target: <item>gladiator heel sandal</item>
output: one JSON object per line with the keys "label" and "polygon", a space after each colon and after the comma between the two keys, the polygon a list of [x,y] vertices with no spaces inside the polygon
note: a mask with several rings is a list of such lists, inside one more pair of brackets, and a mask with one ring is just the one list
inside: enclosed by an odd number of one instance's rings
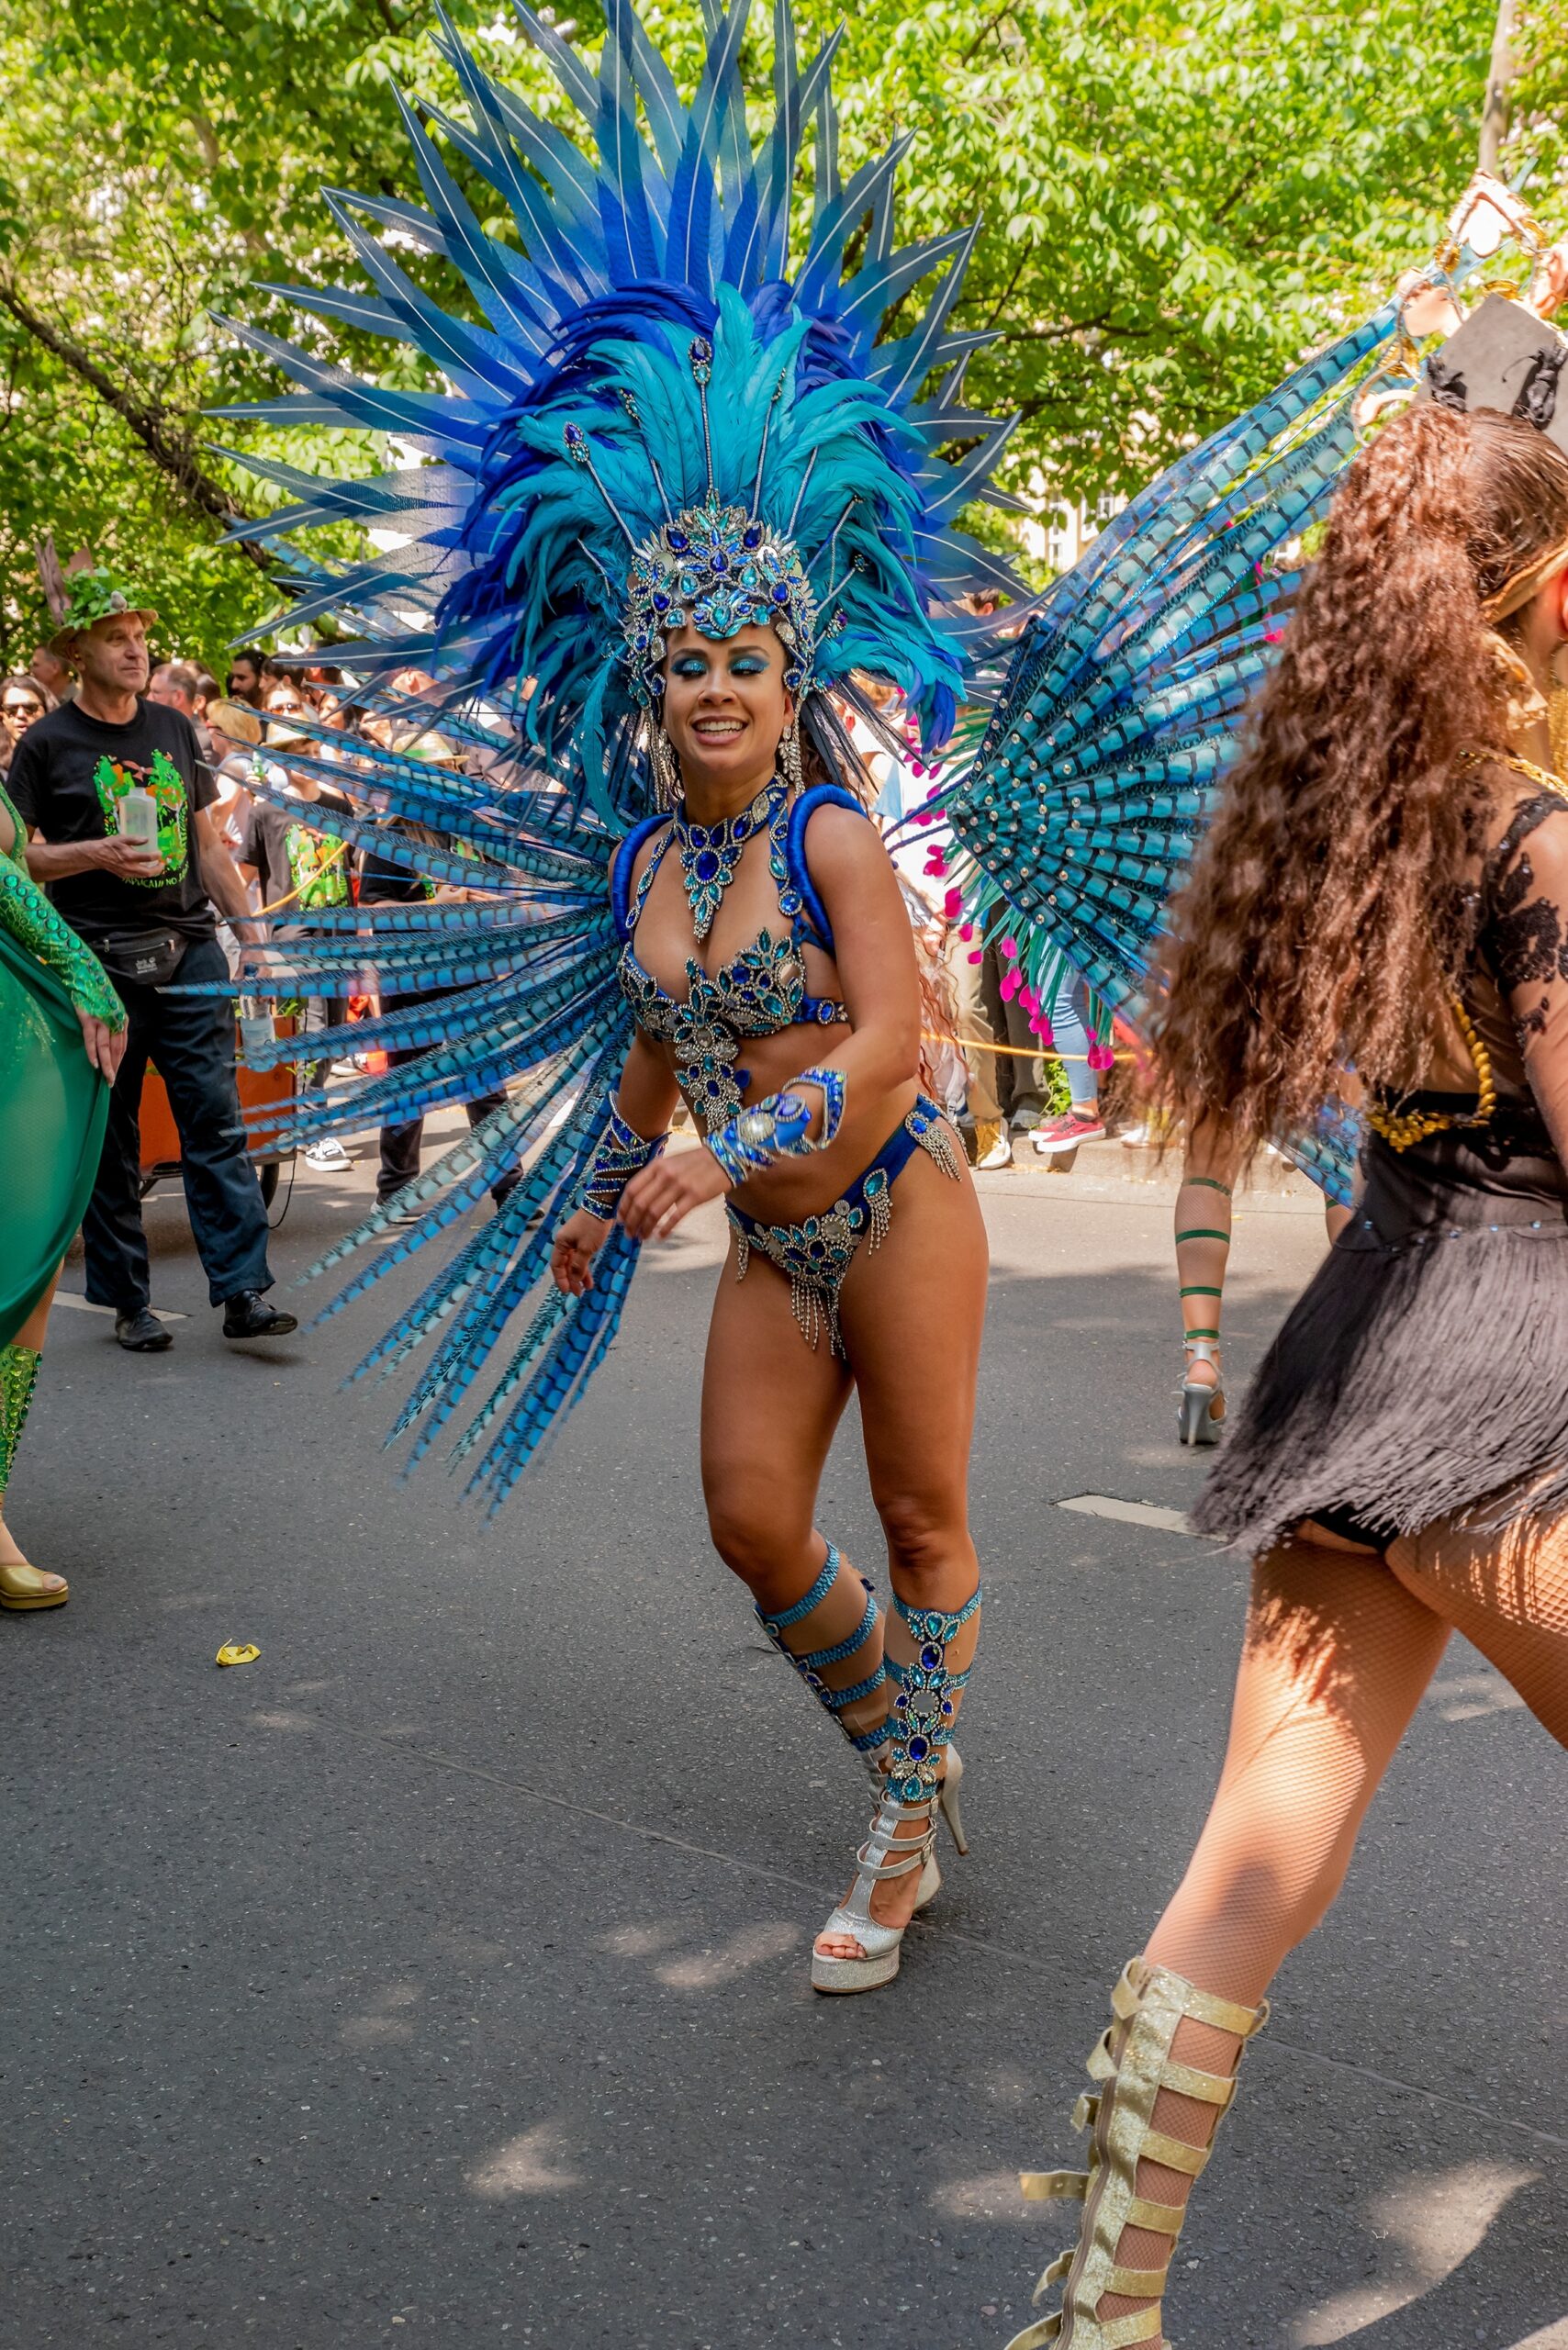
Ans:
{"label": "gladiator heel sandal", "polygon": [[[1092,2129],[1087,2173],[1024,2174],[1020,2185],[1027,2200],[1081,2199],[1084,2209],[1077,2244],[1046,2269],[1035,2291],[1036,2303],[1053,2283],[1064,2281],[1061,2310],[1017,2333],[1006,2350],[1126,2350],[1164,2341],[1160,2303],[1187,2205],[1151,2200],[1137,2192],[1138,2164],[1144,2160],[1194,2180],[1207,2165],[1212,2149],[1173,2138],[1152,2126],[1156,2101],[1161,2088],[1215,2109],[1215,2126],[1235,2098],[1237,2076],[1212,2074],[1173,2060],[1172,2042],[1184,2018],[1208,2024],[1246,2042],[1262,2027],[1270,2014],[1267,2000],[1253,2009],[1203,1992],[1183,1977],[1139,1957],[1127,1964],[1113,1996],[1114,2020],[1089,2059],[1087,2070],[1101,2089],[1080,2097],[1073,2126]],[[1123,2266],[1116,2255],[1128,2227],[1170,2238],[1170,2249],[1157,2268]],[[1103,2320],[1097,2311],[1105,2295],[1148,2301],[1148,2308]]]}
{"label": "gladiator heel sandal", "polygon": [[[883,1791],[868,1836],[857,1853],[857,1874],[847,1900],[834,1910],[818,1936],[839,1935],[855,1941],[863,1955],[845,1958],[812,1950],[811,1978],[813,1988],[827,1993],[856,1993],[882,1986],[899,1973],[904,1928],[881,1924],[871,1916],[870,1900],[878,1884],[920,1870],[914,1913],[934,1899],[943,1882],[935,1854],[936,1812],[939,1808],[961,1854],[969,1850],[959,1802],[963,1763],[950,1737],[961,1694],[972,1668],[948,1671],[947,1650],[981,1607],[980,1590],[958,1612],[913,1609],[894,1594],[896,1613],[914,1649],[910,1662],[888,1654],[887,1669],[897,1688],[890,1720]],[[919,1821],[917,1835],[901,1835],[902,1826]]]}
{"label": "gladiator heel sandal", "polygon": [[1183,1446],[1203,1448],[1217,1445],[1221,1438],[1225,1403],[1224,1383],[1219,1372],[1220,1352],[1215,1339],[1206,1335],[1189,1335],[1184,1341],[1188,1366],[1196,1360],[1214,1366],[1216,1375],[1213,1384],[1185,1377],[1182,1387],[1179,1410],[1179,1440]]}
{"label": "gladiator heel sandal", "polygon": [[756,1618],[770,1643],[789,1662],[835,1724],[879,1786],[881,1780],[879,1756],[890,1735],[886,1668],[882,1654],[881,1620],[870,1581],[850,1567],[836,1545],[829,1542],[824,1566],[801,1598],[788,1608],[771,1615],[756,1606]]}

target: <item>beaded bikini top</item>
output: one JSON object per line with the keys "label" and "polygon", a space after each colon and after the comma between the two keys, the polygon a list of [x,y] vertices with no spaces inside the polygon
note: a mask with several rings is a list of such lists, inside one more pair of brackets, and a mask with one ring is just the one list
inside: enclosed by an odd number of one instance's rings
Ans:
{"label": "beaded bikini top", "polygon": [[[825,785],[806,791],[791,805],[781,798],[768,830],[770,870],[778,886],[779,911],[790,928],[776,934],[765,925],[752,944],[711,974],[693,956],[686,963],[687,994],[672,996],[638,960],[632,942],[643,908],[674,834],[669,816],[650,817],[622,843],[612,884],[612,903],[618,932],[625,942],[618,971],[620,986],[642,1031],[674,1046],[680,1089],[705,1125],[724,1121],[740,1110],[749,1076],[738,1065],[739,1039],[772,1035],[799,1024],[827,1025],[848,1020],[841,1001],[808,994],[803,950],[807,944],[833,953],[832,928],[805,862],[805,832],[811,814],[822,804],[842,805],[864,815],[861,803],[840,787]],[[641,847],[654,834],[661,834],[633,890],[631,878]]]}

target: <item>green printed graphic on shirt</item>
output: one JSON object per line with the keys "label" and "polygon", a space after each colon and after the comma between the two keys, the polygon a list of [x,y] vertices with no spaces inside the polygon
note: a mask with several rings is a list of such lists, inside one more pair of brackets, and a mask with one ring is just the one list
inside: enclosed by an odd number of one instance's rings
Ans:
{"label": "green printed graphic on shirt", "polygon": [[161,888],[184,878],[188,861],[189,810],[184,779],[164,751],[155,750],[151,766],[145,769],[134,763],[121,764],[104,754],[94,770],[94,780],[107,832],[118,833],[119,803],[133,788],[141,787],[151,791],[156,805],[158,850],[162,862],[157,874],[127,876],[119,877],[148,888]]}
{"label": "green printed graphic on shirt", "polygon": [[300,909],[310,910],[345,905],[349,901],[345,850],[342,843],[312,831],[301,824],[291,824],[286,835],[286,847],[296,901]]}

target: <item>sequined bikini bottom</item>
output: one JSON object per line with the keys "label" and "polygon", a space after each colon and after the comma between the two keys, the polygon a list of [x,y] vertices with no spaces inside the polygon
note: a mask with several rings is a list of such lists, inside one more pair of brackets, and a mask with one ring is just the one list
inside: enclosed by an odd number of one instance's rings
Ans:
{"label": "sequined bikini bottom", "polygon": [[758,1250],[790,1280],[791,1312],[813,1350],[825,1326],[834,1353],[844,1354],[838,1315],[839,1291],[862,1239],[874,1251],[886,1237],[891,1224],[890,1189],[916,1148],[923,1148],[953,1181],[960,1177],[961,1160],[939,1107],[923,1093],[904,1120],[844,1195],[829,1208],[795,1225],[769,1225],[757,1222],[734,1204],[725,1209],[737,1238],[737,1280],[745,1279],[752,1248]]}

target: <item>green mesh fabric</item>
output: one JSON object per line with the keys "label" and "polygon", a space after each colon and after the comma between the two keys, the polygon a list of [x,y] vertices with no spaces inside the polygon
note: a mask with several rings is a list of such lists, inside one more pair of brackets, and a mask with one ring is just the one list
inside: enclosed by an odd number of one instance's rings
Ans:
{"label": "green mesh fabric", "polygon": [[7,1488],[14,1459],[39,1374],[41,1357],[35,1348],[11,1344],[0,1347],[0,1499]]}
{"label": "green mesh fabric", "polygon": [[110,1090],[86,1058],[75,1012],[63,982],[0,926],[0,1343],[17,1332],[57,1270],[84,1210],[99,1163]]}

